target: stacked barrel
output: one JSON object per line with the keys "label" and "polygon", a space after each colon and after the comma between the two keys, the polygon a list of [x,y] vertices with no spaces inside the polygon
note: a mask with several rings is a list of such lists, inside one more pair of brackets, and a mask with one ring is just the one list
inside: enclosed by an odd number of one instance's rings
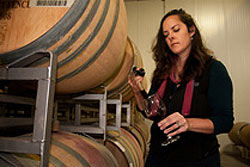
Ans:
{"label": "stacked barrel", "polygon": [[[101,166],[108,167],[112,166],[117,167],[119,166],[117,161],[110,151],[102,144],[99,143],[92,139],[78,135],[76,135],[71,133],[63,132],[52,133],[52,139],[50,147],[49,166],[60,167],[64,166],[73,167],[99,167]],[[5,166],[7,167],[12,165],[22,167],[39,167],[39,161],[40,157],[38,155],[30,154],[14,154],[0,153],[0,162],[1,166]]]}
{"label": "stacked barrel", "polygon": [[229,133],[228,135],[232,142],[233,142],[237,145],[245,147],[250,150],[250,124],[246,122],[239,122],[235,123],[232,129]]}
{"label": "stacked barrel", "polygon": [[[0,23],[0,66],[8,66],[39,51],[51,51],[57,58],[56,94],[61,95],[73,94],[88,91],[99,93],[103,91],[102,86],[106,87],[110,98],[116,94],[122,94],[122,101],[127,102],[133,99],[133,93],[127,82],[127,77],[134,65],[143,67],[141,55],[133,42],[127,37],[127,16],[123,0],[78,0],[58,1],[21,0],[17,1],[4,1],[1,6]],[[148,128],[143,119],[139,119],[130,126],[122,128],[120,133],[113,131],[109,131],[107,139],[102,145],[98,140],[66,132],[57,132],[52,134],[52,139],[49,158],[49,166],[139,166],[143,166],[146,153],[146,148],[148,137]],[[10,164],[18,166],[39,166],[39,156],[31,154],[14,154],[0,153],[0,164],[7,166]],[[30,62],[29,66],[44,67],[48,66],[48,60],[45,58],[35,62]],[[146,87],[146,81],[142,84]]]}

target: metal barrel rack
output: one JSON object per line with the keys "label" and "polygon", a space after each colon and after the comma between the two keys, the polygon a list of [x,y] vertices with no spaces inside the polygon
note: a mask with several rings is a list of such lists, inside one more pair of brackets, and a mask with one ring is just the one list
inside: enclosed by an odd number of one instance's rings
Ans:
{"label": "metal barrel rack", "polygon": [[[130,107],[130,103],[126,104],[122,104],[122,95],[120,94],[119,93],[118,98],[109,98],[108,93],[106,87],[103,87],[104,91],[103,93],[97,94],[92,93],[88,94],[85,94],[81,96],[75,97],[72,99],[71,103],[75,104],[74,116],[74,123],[69,125],[67,124],[63,124],[59,126],[62,130],[71,132],[76,133],[100,134],[103,135],[103,140],[105,141],[107,136],[106,135],[108,134],[106,134],[108,130],[112,130],[120,132],[121,125],[122,126],[129,126],[131,121]],[[81,118],[82,102],[87,101],[94,101],[92,100],[99,101],[99,110],[98,108],[99,116],[98,126],[86,125],[82,125],[81,122]],[[115,105],[115,124],[113,125],[107,125],[107,117],[108,113],[107,108],[108,105]],[[127,118],[126,122],[122,122],[121,117],[123,107],[126,111],[126,118]]]}
{"label": "metal barrel rack", "polygon": [[[33,130],[32,136],[28,137],[0,137],[0,152],[26,153],[36,154],[40,155],[40,166],[44,167],[48,166],[49,150],[51,134],[52,115],[54,102],[55,89],[56,75],[57,57],[50,52],[46,51],[41,51],[25,56],[5,66],[0,68],[0,80],[9,80],[13,81],[28,80],[34,80],[38,81],[36,100],[29,99],[21,97],[11,96],[7,94],[1,94],[0,99],[1,102],[32,104],[35,103],[36,110],[34,115]],[[44,68],[34,67],[30,67],[28,65],[45,58],[49,60],[49,66]],[[8,118],[10,122],[16,122],[17,118]],[[1,119],[5,119],[0,117],[0,122],[2,122]]]}

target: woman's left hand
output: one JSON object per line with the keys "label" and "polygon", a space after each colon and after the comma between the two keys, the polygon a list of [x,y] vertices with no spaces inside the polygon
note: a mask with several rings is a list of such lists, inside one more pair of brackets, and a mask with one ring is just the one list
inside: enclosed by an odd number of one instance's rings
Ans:
{"label": "woman's left hand", "polygon": [[180,133],[187,131],[189,127],[189,124],[186,118],[178,112],[176,112],[161,120],[158,124],[159,128],[165,131],[163,132],[169,136],[174,136]]}

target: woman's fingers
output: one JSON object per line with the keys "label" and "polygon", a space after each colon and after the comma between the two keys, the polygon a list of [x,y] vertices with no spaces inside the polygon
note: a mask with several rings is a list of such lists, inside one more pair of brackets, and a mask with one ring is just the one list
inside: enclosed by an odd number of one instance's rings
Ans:
{"label": "woman's fingers", "polygon": [[158,123],[159,128],[164,131],[165,134],[168,134],[168,136],[173,136],[180,133],[187,131],[188,127],[188,124],[186,119],[180,113],[176,112],[175,112],[164,119]]}
{"label": "woman's fingers", "polygon": [[169,133],[180,128],[180,126],[176,123],[173,124],[166,128],[165,129],[161,129],[161,130],[165,130],[164,131],[165,134],[169,134]]}
{"label": "woman's fingers", "polygon": [[180,126],[182,127],[178,127],[180,128],[170,133],[168,132],[169,133],[165,133],[165,130],[164,133],[166,134],[168,135],[166,136],[174,136],[181,133],[185,131],[185,130],[184,126]]}
{"label": "woman's fingers", "polygon": [[179,117],[179,113],[177,112],[174,113],[168,116],[159,122],[158,125],[160,128],[162,130],[171,125],[177,122],[180,118]]}
{"label": "woman's fingers", "polygon": [[142,79],[143,81],[143,77],[139,76],[131,77],[129,75],[128,80],[128,84],[130,85],[134,92],[136,92],[140,91],[140,87],[142,86],[140,86]]}

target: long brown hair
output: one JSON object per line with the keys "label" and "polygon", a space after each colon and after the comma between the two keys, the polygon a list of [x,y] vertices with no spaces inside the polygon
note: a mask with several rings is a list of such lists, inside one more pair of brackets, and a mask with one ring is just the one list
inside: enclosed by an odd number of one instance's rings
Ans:
{"label": "long brown hair", "polygon": [[206,62],[209,58],[210,56],[213,52],[204,46],[200,32],[195,23],[192,17],[183,10],[182,9],[176,10],[178,9],[174,9],[166,14],[162,19],[160,23],[160,27],[158,33],[152,46],[153,56],[153,58],[156,64],[156,68],[153,73],[152,82],[160,82],[159,80],[164,78],[166,74],[167,75],[171,75],[170,74],[175,62],[174,60],[177,55],[172,52],[169,48],[165,40],[165,38],[163,32],[163,23],[167,17],[171,16],[172,15],[178,15],[180,19],[187,27],[187,28],[189,32],[191,27],[195,27],[195,33],[192,38],[192,46],[191,50],[190,55],[187,60],[184,67],[183,72],[180,77],[182,81],[188,81],[193,78],[202,74]]}

